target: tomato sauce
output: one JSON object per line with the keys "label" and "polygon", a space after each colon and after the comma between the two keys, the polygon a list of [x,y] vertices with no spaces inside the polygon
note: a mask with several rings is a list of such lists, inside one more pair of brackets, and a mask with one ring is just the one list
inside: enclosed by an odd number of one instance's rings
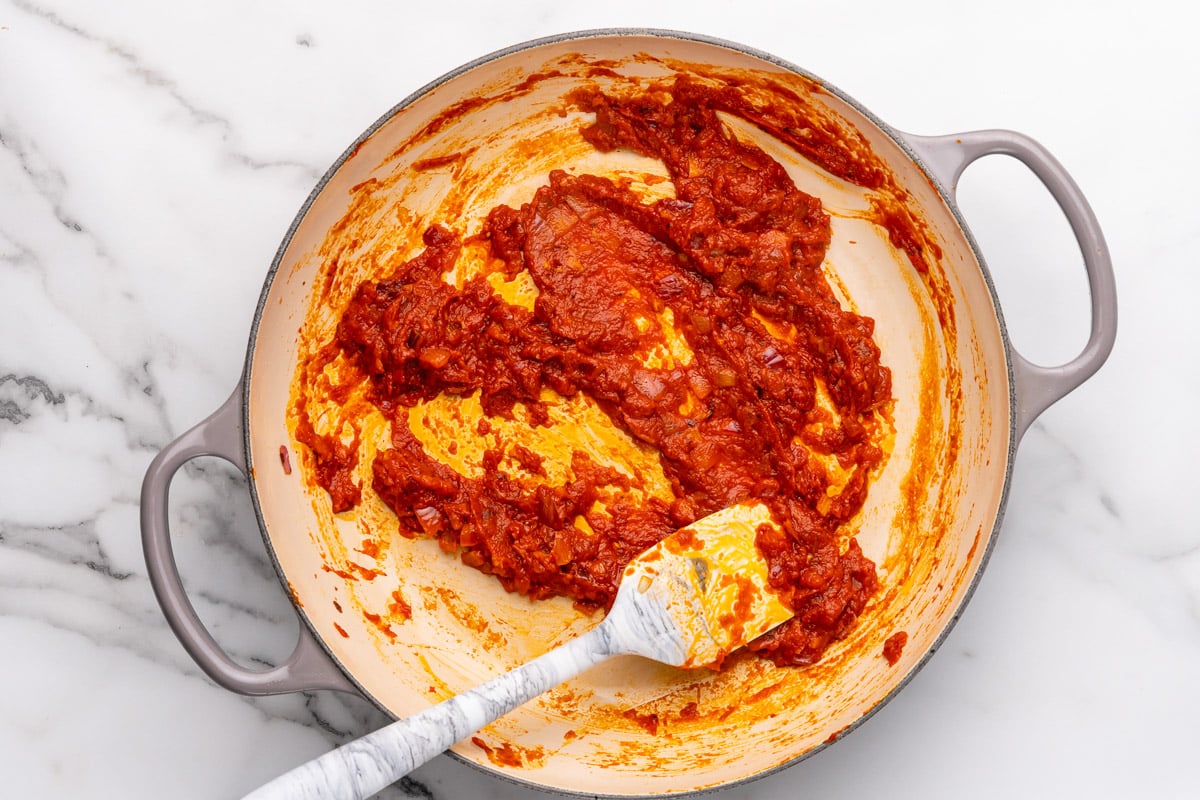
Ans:
{"label": "tomato sauce", "polygon": [[[782,530],[760,529],[757,545],[769,564],[770,582],[796,616],[749,646],[780,665],[810,664],[853,626],[878,586],[874,565],[841,527],[862,508],[872,471],[881,463],[881,421],[892,401],[890,372],[881,363],[872,320],[843,309],[821,269],[832,228],[819,199],[798,190],[783,167],[760,149],[735,137],[716,115],[720,111],[763,122],[762,111],[738,107],[736,95],[683,79],[636,96],[615,98],[596,90],[576,91],[567,102],[596,116],[580,134],[600,152],[623,147],[663,162],[675,187],[674,197],[649,201],[625,183],[594,175],[553,172],[526,205],[494,207],[479,234],[497,270],[508,279],[527,272],[539,292],[531,309],[504,302],[483,274],[452,287],[444,278],[465,248],[461,234],[442,224],[427,227],[423,251],[384,278],[359,285],[324,356],[346,358],[368,384],[367,398],[392,422],[390,446],[381,446],[371,463],[372,489],[396,512],[402,533],[430,535],[468,564],[494,576],[508,589],[537,599],[565,595],[587,610],[610,606],[626,563],[677,529],[740,500],[767,502]],[[531,425],[547,425],[546,390],[560,397],[587,396],[628,436],[656,450],[674,499],[608,500],[600,511],[596,499],[630,488],[631,478],[575,450],[564,485],[521,480],[498,469],[502,459],[516,459],[529,473],[544,475],[539,454],[500,446],[485,453],[481,477],[467,477],[428,455],[407,424],[407,409],[443,394],[478,397],[486,416],[513,419],[519,407]],[[353,478],[359,444],[317,434],[302,412],[295,436],[312,449],[317,481],[329,491],[335,512],[349,510],[361,500]],[[671,335],[683,337],[691,358],[654,361],[646,353],[664,350]],[[832,144],[816,142],[821,157],[836,166]]]}
{"label": "tomato sauce", "polygon": [[884,644],[883,651],[884,657],[890,666],[895,666],[901,657],[908,638],[907,632],[903,631],[899,631],[889,636]]}

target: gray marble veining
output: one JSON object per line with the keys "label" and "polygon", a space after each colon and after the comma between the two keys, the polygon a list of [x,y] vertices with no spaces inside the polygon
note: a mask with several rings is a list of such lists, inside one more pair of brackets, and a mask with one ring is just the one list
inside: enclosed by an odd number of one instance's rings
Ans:
{"label": "gray marble veining", "polygon": [[[239,377],[252,311],[273,252],[320,172],[374,119],[417,87],[472,58],[536,36],[617,24],[650,24],[722,36],[769,50],[836,83],[893,125],[926,134],[1003,124],[1032,134],[1052,148],[1092,200],[1113,250],[1122,304],[1117,350],[1096,378],[1040,419],[1022,442],[1003,531],[977,594],[956,630],[919,677],[871,723],[803,765],[712,797],[741,800],[882,795],[915,785],[927,799],[1034,795],[1194,797],[1195,710],[1200,704],[1200,529],[1191,503],[1200,420],[1187,409],[1200,384],[1194,318],[1200,217],[1193,213],[1200,117],[1188,99],[1200,67],[1192,29],[1165,0],[1088,6],[1011,0],[1003,8],[958,2],[822,4],[686,2],[575,4],[538,0],[412,4],[365,0],[354,5],[57,0],[0,0],[0,643],[0,760],[6,797],[200,800],[237,797],[286,770],[386,723],[386,716],[366,703],[333,692],[255,699],[234,696],[207,681],[169,632],[149,587],[138,539],[137,487],[153,454],[219,405]],[[1046,364],[1073,353],[1086,333],[1086,297],[1063,226],[1031,177],[999,163],[974,166],[960,188],[963,211],[985,254],[1017,343]],[[235,658],[254,665],[287,656],[298,624],[266,559],[242,485],[227,472],[189,467],[172,489],[179,560],[200,612]],[[380,794],[384,798],[523,800],[544,796],[440,757]]]}

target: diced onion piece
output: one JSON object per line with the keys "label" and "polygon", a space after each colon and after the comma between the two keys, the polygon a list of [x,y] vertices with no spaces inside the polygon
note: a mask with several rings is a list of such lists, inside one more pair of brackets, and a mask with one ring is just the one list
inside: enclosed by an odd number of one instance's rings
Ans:
{"label": "diced onion piece", "polygon": [[443,522],[443,518],[441,513],[435,506],[425,506],[414,510],[415,515],[422,526],[426,533],[433,533],[441,529]]}
{"label": "diced onion piece", "polygon": [[713,376],[714,382],[718,387],[725,388],[733,387],[737,382],[737,374],[732,368],[723,368],[718,370]]}
{"label": "diced onion piece", "polygon": [[440,369],[448,363],[452,353],[448,348],[436,346],[423,349],[419,356],[419,361],[426,366],[435,369]]}

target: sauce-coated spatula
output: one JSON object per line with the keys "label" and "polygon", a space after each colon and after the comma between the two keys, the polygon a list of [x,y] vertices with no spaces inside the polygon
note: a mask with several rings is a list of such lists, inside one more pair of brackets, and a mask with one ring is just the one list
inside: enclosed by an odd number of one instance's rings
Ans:
{"label": "sauce-coated spatula", "polygon": [[714,513],[671,535],[627,565],[613,606],[602,622],[585,634],[497,678],[347,744],[294,769],[246,796],[243,800],[364,800],[461,740],[519,706],[613,655],[638,654],[669,665],[688,668],[718,665],[725,656],[793,616],[768,586],[767,566],[755,545],[756,530],[763,525],[776,525],[762,504],[740,504]]}

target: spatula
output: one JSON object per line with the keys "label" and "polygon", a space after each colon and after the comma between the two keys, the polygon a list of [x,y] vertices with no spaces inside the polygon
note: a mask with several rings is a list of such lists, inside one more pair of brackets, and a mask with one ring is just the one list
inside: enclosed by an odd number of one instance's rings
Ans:
{"label": "spatula", "polygon": [[755,545],[756,532],[761,525],[776,525],[762,504],[746,503],[728,507],[674,533],[630,563],[625,570],[613,606],[604,619],[590,631],[503,675],[307,762],[245,796],[244,800],[365,800],[461,740],[524,703],[615,654],[635,654],[681,668],[716,667],[725,656],[793,616],[768,586],[767,566]]}

